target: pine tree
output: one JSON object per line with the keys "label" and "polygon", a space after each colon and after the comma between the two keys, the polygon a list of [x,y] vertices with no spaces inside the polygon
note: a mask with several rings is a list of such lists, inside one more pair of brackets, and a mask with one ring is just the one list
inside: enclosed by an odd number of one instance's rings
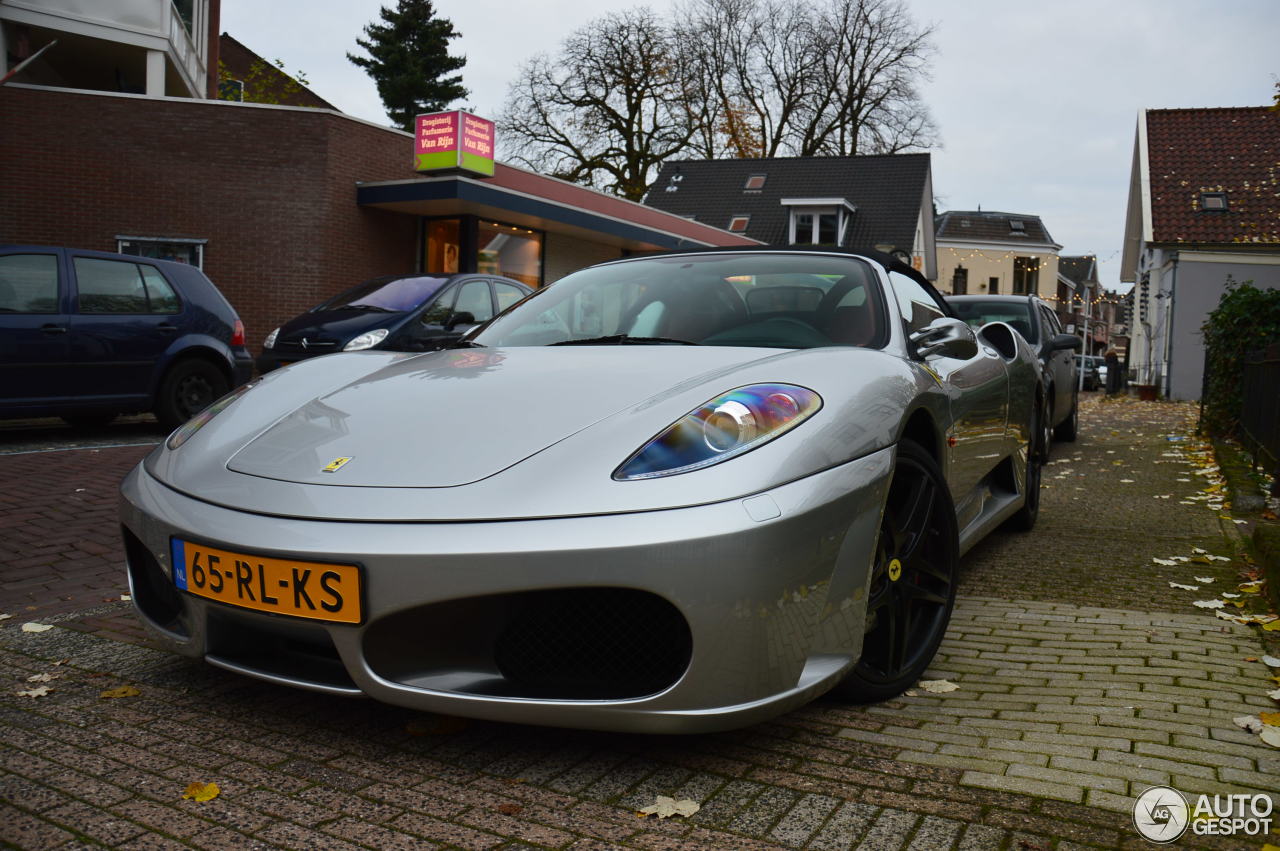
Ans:
{"label": "pine tree", "polygon": [[446,76],[462,69],[466,58],[448,55],[449,42],[460,36],[449,20],[436,17],[431,0],[398,0],[395,10],[385,7],[380,8],[381,23],[370,23],[363,28],[367,39],[357,38],[355,42],[369,54],[368,58],[347,53],[349,60],[366,71],[374,80],[387,113],[398,126],[412,133],[414,116],[442,110],[450,103],[468,96],[468,90],[461,85],[461,75]]}

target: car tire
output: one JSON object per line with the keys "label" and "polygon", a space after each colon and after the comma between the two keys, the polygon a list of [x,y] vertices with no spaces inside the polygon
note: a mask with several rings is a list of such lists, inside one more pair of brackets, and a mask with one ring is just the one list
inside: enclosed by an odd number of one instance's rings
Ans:
{"label": "car tire", "polygon": [[115,420],[117,416],[117,412],[95,412],[69,415],[64,415],[60,418],[71,427],[77,429],[87,429],[103,427]]}
{"label": "car tire", "polygon": [[228,392],[230,388],[227,378],[214,364],[200,359],[186,359],[172,366],[162,379],[154,413],[162,426],[168,430],[175,429]]}
{"label": "car tire", "polygon": [[1073,392],[1071,411],[1067,417],[1054,428],[1053,435],[1054,439],[1061,442],[1073,442],[1077,439],[1078,429],[1079,407],[1078,393]]}
{"label": "car tire", "polygon": [[1048,417],[1042,411],[1033,418],[1029,431],[1031,437],[1026,450],[1026,461],[1023,484],[1025,498],[1021,508],[1007,520],[1009,526],[1018,531],[1031,531],[1037,523],[1040,504],[1040,492],[1043,465],[1048,461],[1049,432],[1041,423],[1048,423]]}
{"label": "car tire", "polygon": [[894,697],[916,683],[933,659],[945,633],[954,605],[959,554],[957,521],[949,489],[933,456],[915,443],[903,439],[898,447],[894,473],[887,497],[868,588],[866,620],[867,628],[860,658],[832,694],[849,701],[862,703],[882,701]]}

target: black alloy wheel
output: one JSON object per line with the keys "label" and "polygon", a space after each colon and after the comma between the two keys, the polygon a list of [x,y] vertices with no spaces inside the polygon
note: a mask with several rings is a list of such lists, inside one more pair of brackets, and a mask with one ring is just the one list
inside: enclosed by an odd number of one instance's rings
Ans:
{"label": "black alloy wheel", "polygon": [[1017,531],[1031,531],[1036,524],[1040,505],[1040,495],[1043,465],[1047,462],[1050,439],[1049,431],[1045,426],[1049,421],[1049,414],[1033,411],[1033,417],[1028,429],[1029,438],[1025,453],[1024,490],[1024,502],[1017,512],[1008,519],[1007,524]]}
{"label": "black alloy wheel", "polygon": [[931,662],[943,638],[954,606],[956,575],[959,558],[956,519],[949,489],[933,458],[919,446],[905,439],[899,444],[896,467],[886,503],[868,591],[867,626],[861,657],[837,690],[840,695],[861,703],[887,700],[915,684]]}
{"label": "black alloy wheel", "polygon": [[170,430],[176,428],[226,394],[230,388],[227,379],[217,367],[204,360],[189,359],[180,362],[170,369],[162,382],[155,412],[162,426]]}

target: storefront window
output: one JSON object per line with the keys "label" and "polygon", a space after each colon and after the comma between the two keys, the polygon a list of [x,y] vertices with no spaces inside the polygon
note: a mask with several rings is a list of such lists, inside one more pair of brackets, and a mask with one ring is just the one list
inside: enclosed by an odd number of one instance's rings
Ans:
{"label": "storefront window", "polygon": [[454,274],[461,271],[460,260],[460,240],[461,224],[459,219],[429,220],[426,225],[426,256],[425,271],[429,274]]}
{"label": "storefront window", "polygon": [[538,287],[541,283],[542,251],[542,234],[533,230],[480,220],[478,227],[478,244],[477,269],[480,273],[496,274],[514,279],[533,287]]}

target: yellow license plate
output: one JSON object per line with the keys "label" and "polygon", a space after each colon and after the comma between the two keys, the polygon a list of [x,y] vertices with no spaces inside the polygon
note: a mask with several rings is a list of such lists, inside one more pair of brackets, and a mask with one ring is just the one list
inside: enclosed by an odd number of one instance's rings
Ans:
{"label": "yellow license plate", "polygon": [[241,608],[324,621],[357,624],[361,622],[361,572],[359,566],[265,557],[223,550],[172,537],[171,549],[175,586],[193,594]]}

